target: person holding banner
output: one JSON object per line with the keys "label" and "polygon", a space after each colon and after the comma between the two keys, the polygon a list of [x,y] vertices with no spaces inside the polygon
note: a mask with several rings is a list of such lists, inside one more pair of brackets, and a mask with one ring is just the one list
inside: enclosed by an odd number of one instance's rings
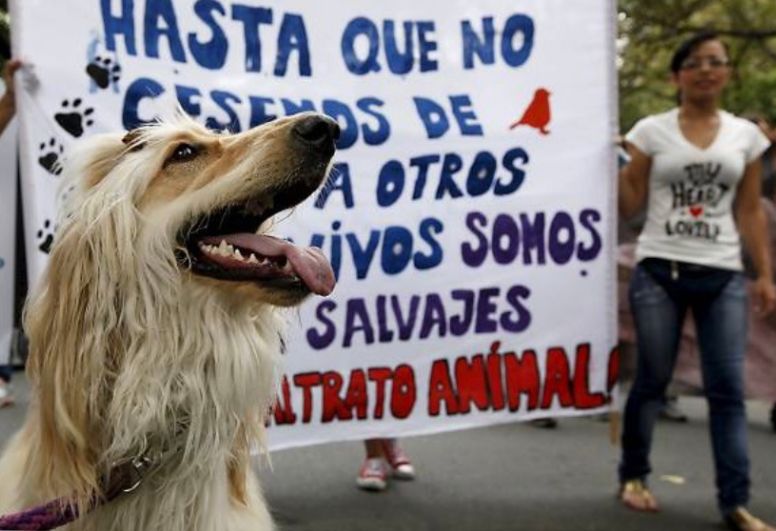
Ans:
{"label": "person holding banner", "polygon": [[415,476],[415,471],[409,458],[395,438],[377,438],[364,441],[366,453],[366,457],[360,469],[356,482],[359,488],[370,491],[381,491],[386,489],[389,475],[397,479],[406,480],[413,480]]}
{"label": "person holding banner", "polygon": [[647,220],[637,242],[637,266],[632,277],[629,296],[636,329],[638,353],[637,373],[625,407],[619,473],[621,502],[637,511],[658,511],[658,504],[647,485],[652,432],[675,364],[682,325],[687,311],[692,310],[697,330],[705,392],[709,405],[710,427],[718,494],[717,501],[725,521],[733,530],[774,531],[772,527],[751,515],[747,509],[750,487],[746,416],[743,389],[743,374],[747,329],[747,291],[741,258],[740,239],[746,244],[758,273],[753,289],[757,313],[767,315],[776,303],[765,220],[759,200],[761,180],[761,156],[770,143],[755,125],[720,109],[720,98],[731,74],[727,46],[712,32],[694,35],[678,47],[671,62],[672,79],[679,90],[679,108],[641,119],[626,136],[631,161],[620,173],[619,206],[625,217],[635,214],[646,204]]}
{"label": "person holding banner", "polygon": [[[5,85],[5,92],[0,99],[0,135],[3,132],[14,116],[16,107],[13,77],[16,71],[22,66],[22,62],[16,59],[11,59],[5,63],[2,74]],[[0,408],[4,408],[14,404],[14,399],[9,388],[12,372],[11,367],[4,363],[0,363]],[[8,356],[11,353],[3,353]]]}

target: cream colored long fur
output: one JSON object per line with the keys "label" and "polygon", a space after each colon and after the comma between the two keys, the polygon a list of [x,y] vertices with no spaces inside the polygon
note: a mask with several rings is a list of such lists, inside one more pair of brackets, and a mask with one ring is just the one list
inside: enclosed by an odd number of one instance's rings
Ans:
{"label": "cream colored long fur", "polygon": [[[30,339],[29,375],[35,395],[24,428],[13,438],[0,462],[0,515],[62,497],[71,497],[83,510],[103,475],[114,463],[146,453],[154,454],[176,446],[180,449],[145,480],[138,490],[97,509],[63,529],[101,531],[262,531],[274,529],[257,482],[250,472],[249,449],[261,440],[264,419],[274,395],[282,319],[275,304],[288,305],[297,301],[277,300],[257,287],[195,277],[175,262],[176,235],[187,219],[247,194],[270,194],[269,189],[298,172],[299,164],[286,140],[294,119],[281,120],[241,135],[219,136],[207,131],[189,119],[182,117],[142,130],[127,146],[119,134],[94,138],[69,158],[65,175],[74,185],[44,277],[26,307],[25,326]],[[163,162],[181,138],[207,144],[209,157],[179,171],[165,170]]]}

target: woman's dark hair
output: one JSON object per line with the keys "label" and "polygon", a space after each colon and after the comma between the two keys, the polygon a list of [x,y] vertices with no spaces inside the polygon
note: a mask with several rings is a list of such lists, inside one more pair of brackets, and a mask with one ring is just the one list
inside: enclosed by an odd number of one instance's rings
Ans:
{"label": "woman's dark hair", "polygon": [[[703,31],[692,36],[680,44],[674,53],[670,65],[670,71],[677,75],[681,69],[684,62],[700,45],[708,41],[720,39],[717,33],[710,31]],[[721,41],[727,54],[729,51],[727,45]]]}

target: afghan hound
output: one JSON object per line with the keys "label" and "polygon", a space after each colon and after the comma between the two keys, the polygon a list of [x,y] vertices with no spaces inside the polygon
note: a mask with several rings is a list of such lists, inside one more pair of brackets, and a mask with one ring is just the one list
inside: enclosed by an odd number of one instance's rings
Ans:
{"label": "afghan hound", "polygon": [[307,113],[278,120],[236,135],[211,132],[184,115],[122,134],[94,136],[69,157],[63,176],[74,183],[43,278],[25,308],[25,327],[31,344],[27,368],[33,395],[25,425],[11,440],[0,462],[0,516],[57,500],[61,511],[81,514],[63,528],[69,531],[267,531],[275,528],[250,465],[251,449],[262,446],[264,423],[274,398],[285,308],[299,303],[310,294],[329,295],[336,282],[330,265],[319,249],[299,247],[266,233],[271,217],[308,197],[325,180],[340,130],[334,121],[319,114]]}

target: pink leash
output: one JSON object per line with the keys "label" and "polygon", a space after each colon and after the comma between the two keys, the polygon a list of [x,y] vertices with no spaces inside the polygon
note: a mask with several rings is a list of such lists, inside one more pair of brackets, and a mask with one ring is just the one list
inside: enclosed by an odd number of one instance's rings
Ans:
{"label": "pink leash", "polygon": [[[39,531],[55,529],[70,523],[79,518],[79,512],[63,497],[44,504],[16,513],[0,516],[0,530],[9,531]],[[89,505],[87,513],[99,506],[109,502],[122,495],[133,491],[139,487],[152,463],[151,458],[141,457],[114,468],[111,473],[111,480],[104,482],[108,485],[104,490],[105,496],[93,498]]]}
{"label": "pink leash", "polygon": [[50,502],[19,513],[11,514],[0,517],[0,529],[5,530],[23,531],[30,530],[49,530],[57,528],[76,520],[79,516],[77,511],[63,499],[58,499]]}

